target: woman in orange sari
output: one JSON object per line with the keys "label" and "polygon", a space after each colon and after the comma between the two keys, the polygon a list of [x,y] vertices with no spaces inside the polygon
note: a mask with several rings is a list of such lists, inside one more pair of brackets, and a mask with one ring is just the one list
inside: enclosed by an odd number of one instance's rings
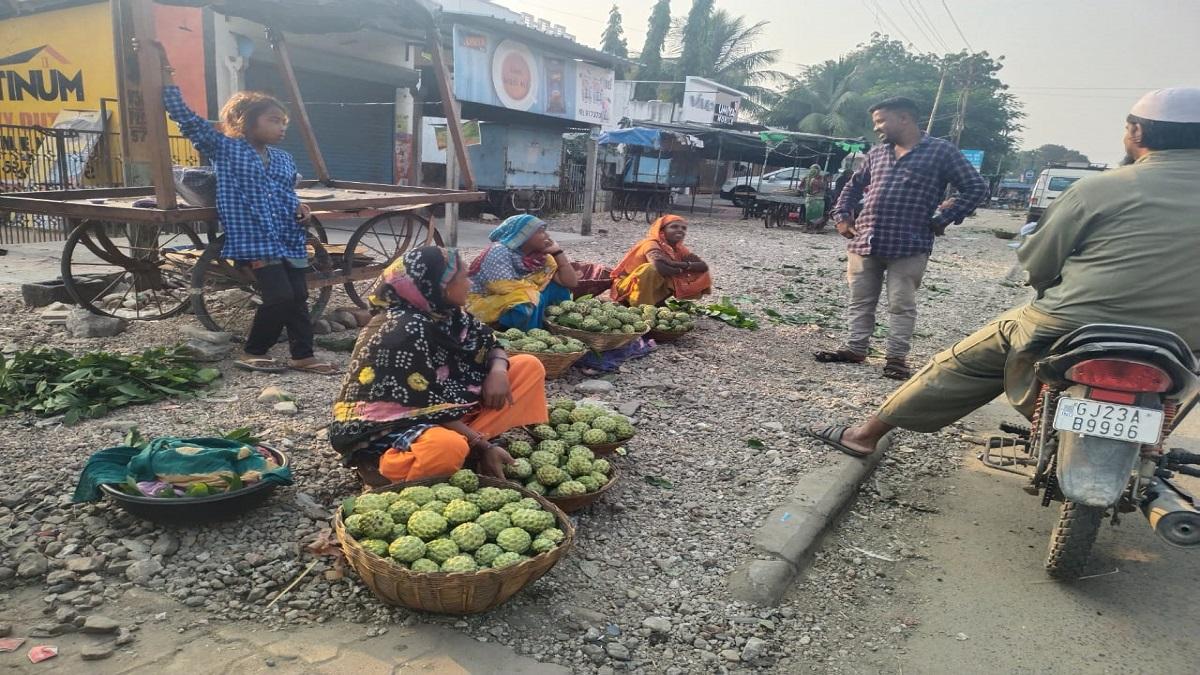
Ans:
{"label": "woman in orange sari", "polygon": [[663,304],[668,298],[695,299],[712,291],[712,280],[707,264],[689,250],[683,243],[687,233],[687,222],[681,217],[673,214],[660,217],[650,228],[646,237],[630,250],[612,273],[614,281],[611,293],[613,300],[630,306]]}

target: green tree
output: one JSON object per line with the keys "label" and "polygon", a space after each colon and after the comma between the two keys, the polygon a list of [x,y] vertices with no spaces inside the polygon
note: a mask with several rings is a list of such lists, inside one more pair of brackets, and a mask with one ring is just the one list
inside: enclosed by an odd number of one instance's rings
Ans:
{"label": "green tree", "polygon": [[[658,0],[652,10],[648,23],[646,39],[638,59],[641,65],[636,79],[644,80],[662,80],[666,74],[663,67],[663,52],[667,36],[671,27],[670,0]],[[654,96],[659,86],[648,84],[638,84],[636,91],[638,99],[647,99]]]}
{"label": "green tree", "polygon": [[794,78],[766,117],[767,123],[806,132],[843,137],[863,136],[871,132],[863,113],[867,106],[863,93],[863,80],[860,64],[845,57],[806,67],[800,78]]}
{"label": "green tree", "polygon": [[622,17],[618,7],[615,3],[610,9],[608,22],[601,37],[602,42],[601,51],[623,58],[628,58],[628,48],[622,25]]}
{"label": "green tree", "polygon": [[1035,149],[1021,151],[1017,153],[1009,160],[1006,174],[1018,178],[1022,177],[1027,171],[1032,171],[1035,175],[1049,164],[1071,162],[1088,163],[1092,162],[1086,155],[1076,150],[1057,144],[1045,144]]}
{"label": "green tree", "polygon": [[703,68],[706,49],[709,38],[710,21],[713,13],[714,0],[693,0],[692,6],[684,23],[680,28],[680,34],[679,38],[680,48],[678,67],[678,72],[688,74],[698,74],[699,69]]}
{"label": "green tree", "polygon": [[[765,106],[776,95],[772,85],[784,78],[783,74],[770,68],[779,59],[779,50],[760,50],[755,48],[761,40],[768,22],[747,23],[744,17],[735,16],[724,10],[718,10],[710,14],[702,41],[689,47],[688,23],[679,28],[674,37],[680,57],[675,65],[675,79],[682,80],[688,76],[704,77],[744,92],[750,97],[743,102],[743,108],[758,117],[766,110]],[[698,65],[688,68],[685,64],[690,49]],[[683,90],[677,88],[679,95],[676,100],[682,100]]]}

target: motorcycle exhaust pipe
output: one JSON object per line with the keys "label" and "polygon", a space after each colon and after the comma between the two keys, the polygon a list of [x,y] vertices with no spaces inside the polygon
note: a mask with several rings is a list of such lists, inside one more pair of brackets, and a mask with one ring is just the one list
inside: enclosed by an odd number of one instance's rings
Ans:
{"label": "motorcycle exhaust pipe", "polygon": [[1189,500],[1167,485],[1157,482],[1151,485],[1148,494],[1153,496],[1142,503],[1142,511],[1157,535],[1170,545],[1181,548],[1200,548],[1200,512]]}

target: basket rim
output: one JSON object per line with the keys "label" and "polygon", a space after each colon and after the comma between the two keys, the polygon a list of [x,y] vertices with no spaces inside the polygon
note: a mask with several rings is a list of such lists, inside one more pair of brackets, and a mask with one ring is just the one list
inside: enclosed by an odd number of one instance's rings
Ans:
{"label": "basket rim", "polygon": [[583,498],[590,498],[589,504],[593,502],[606,492],[615,486],[620,473],[615,465],[610,463],[609,479],[604,486],[594,492],[585,494],[566,497],[552,497],[547,495],[546,499],[557,505],[559,500],[563,501],[570,500],[577,500]]}
{"label": "basket rim", "polygon": [[579,351],[565,352],[532,352],[515,349],[507,349],[505,350],[509,355],[516,354],[530,355],[540,359],[544,358],[552,358],[575,357],[579,358],[588,353],[587,349]]}
{"label": "basket rim", "polygon": [[651,329],[647,328],[645,331],[630,333],[611,333],[588,331],[564,326],[547,317],[545,321],[547,325],[567,335],[584,335],[592,338],[619,339],[626,339],[630,341],[637,338],[645,335]]}
{"label": "basket rim", "polygon": [[[388,571],[418,577],[430,577],[437,574],[440,579],[455,576],[476,578],[480,575],[508,576],[521,569],[543,562],[542,556],[556,555],[561,558],[574,546],[575,529],[566,513],[555,504],[544,497],[527,489],[522,485],[505,480],[482,476],[478,478],[498,483],[490,487],[511,487],[526,496],[536,498],[544,507],[549,506],[546,510],[555,515],[558,526],[564,533],[565,537],[559,545],[549,551],[532,556],[514,565],[498,569],[488,567],[471,572],[417,572],[397,565],[388,557],[379,556],[362,547],[358,540],[345,530],[341,506],[334,510],[334,528],[344,536],[343,543],[347,545],[352,544],[364,553],[392,564]],[[405,487],[436,484],[447,481],[451,474],[397,483],[371,489],[366,493],[397,492]]]}
{"label": "basket rim", "polygon": [[[581,442],[578,444],[588,448],[595,452],[595,448],[608,448],[610,445],[614,449],[623,445],[634,439],[637,436],[636,429],[634,434],[628,438],[610,442],[606,442],[602,444],[588,444]],[[528,436],[536,442],[543,440],[538,438],[533,434],[532,428],[538,425],[527,425],[521,428]],[[604,452],[611,452],[611,450],[607,450]]]}

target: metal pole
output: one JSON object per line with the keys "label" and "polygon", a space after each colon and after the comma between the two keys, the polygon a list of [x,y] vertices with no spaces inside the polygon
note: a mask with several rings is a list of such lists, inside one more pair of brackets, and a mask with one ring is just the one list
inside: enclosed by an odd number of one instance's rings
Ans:
{"label": "metal pole", "polygon": [[925,130],[927,134],[931,133],[936,114],[941,100],[947,75],[946,71],[945,62],[943,61],[941,69],[941,74],[939,84],[931,110],[927,125]]}
{"label": "metal pole", "polygon": [[[447,128],[446,167],[446,188],[450,190],[459,190],[458,170],[455,141],[458,135],[449,133]],[[451,247],[458,247],[458,203],[447,203],[445,207],[445,219],[448,232],[447,244]]]}
{"label": "metal pole", "polygon": [[719,190],[718,181],[720,177],[719,171],[720,171],[723,147],[723,136],[718,135],[718,154],[715,161],[715,166],[712,189],[710,193],[710,201],[709,212],[710,216],[714,212],[715,204],[715,198]]}
{"label": "metal pole", "polygon": [[596,178],[598,171],[598,145],[595,139],[589,134],[586,146],[587,150],[584,189],[584,200],[580,234],[586,236],[591,235],[596,192]]}

